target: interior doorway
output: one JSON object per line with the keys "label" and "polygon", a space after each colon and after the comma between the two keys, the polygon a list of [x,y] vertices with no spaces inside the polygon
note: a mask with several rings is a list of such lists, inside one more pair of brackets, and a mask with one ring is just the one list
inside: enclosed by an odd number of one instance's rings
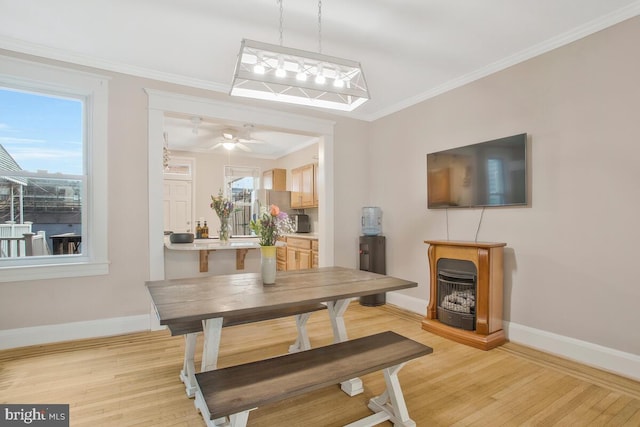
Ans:
{"label": "interior doorway", "polygon": [[164,280],[164,263],[163,174],[163,146],[164,118],[167,113],[174,113],[254,123],[258,125],[269,126],[281,129],[288,129],[294,132],[305,132],[318,137],[318,163],[319,169],[318,180],[319,184],[318,237],[323,243],[320,247],[320,265],[334,265],[334,220],[333,146],[334,142],[333,135],[334,122],[301,115],[207,99],[154,90],[146,89],[149,100],[148,132],[149,208],[149,280]]}

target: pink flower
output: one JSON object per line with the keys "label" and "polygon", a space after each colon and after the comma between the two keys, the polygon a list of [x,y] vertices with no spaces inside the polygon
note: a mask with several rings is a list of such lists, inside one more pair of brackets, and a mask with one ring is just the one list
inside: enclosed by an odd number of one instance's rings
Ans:
{"label": "pink flower", "polygon": [[280,212],[280,211],[279,207],[275,205],[271,205],[270,208],[270,214],[273,216],[278,216]]}

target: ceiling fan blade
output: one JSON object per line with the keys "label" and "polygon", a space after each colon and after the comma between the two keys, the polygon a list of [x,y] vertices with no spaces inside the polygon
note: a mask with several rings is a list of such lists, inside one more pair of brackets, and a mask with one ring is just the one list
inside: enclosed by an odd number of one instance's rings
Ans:
{"label": "ceiling fan blade", "polygon": [[220,142],[208,148],[211,150],[213,150],[217,149],[217,148],[222,146],[222,143]]}
{"label": "ceiling fan blade", "polygon": [[246,152],[251,152],[251,149],[243,144],[244,143],[237,142],[235,145],[240,149]]}
{"label": "ceiling fan blade", "polygon": [[254,144],[260,144],[264,143],[264,141],[256,139],[250,138],[238,138],[237,140],[238,142]]}

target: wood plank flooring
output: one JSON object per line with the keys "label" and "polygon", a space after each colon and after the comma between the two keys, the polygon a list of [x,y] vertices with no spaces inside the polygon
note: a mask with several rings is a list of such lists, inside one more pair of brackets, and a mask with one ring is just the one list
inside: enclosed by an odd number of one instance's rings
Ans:
{"label": "wood plank flooring", "polygon": [[[382,307],[365,307],[353,302],[345,314],[349,338],[357,338],[389,329],[432,347],[435,353],[408,363],[399,374],[410,416],[421,426],[640,426],[640,383],[618,376],[510,343],[487,352],[452,342],[422,330],[420,326],[421,317],[387,305]],[[182,364],[184,341],[182,337],[171,337],[168,330],[0,351],[0,403],[69,403],[71,426],[204,426],[204,422],[184,392],[184,388],[178,377]],[[369,398],[382,392],[384,388],[383,374],[376,372],[363,377],[365,393],[350,398],[339,390],[338,385],[303,396],[260,408],[250,413],[249,426],[320,427],[340,426],[369,414],[366,404]],[[296,338],[295,323],[292,317],[253,324],[230,327],[223,330],[219,366],[228,366],[282,354]],[[331,344],[332,335],[327,312],[313,313],[307,324],[312,346]],[[199,340],[198,356],[202,344]]]}

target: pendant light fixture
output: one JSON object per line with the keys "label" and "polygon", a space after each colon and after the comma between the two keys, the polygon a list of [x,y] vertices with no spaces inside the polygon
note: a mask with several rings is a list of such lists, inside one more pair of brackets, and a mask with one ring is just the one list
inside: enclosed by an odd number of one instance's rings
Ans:
{"label": "pendant light fixture", "polygon": [[280,11],[280,44],[276,45],[246,39],[242,40],[235,69],[230,95],[290,103],[346,111],[352,111],[370,98],[363,72],[359,62],[330,56],[322,54],[321,28],[322,10],[322,0],[318,1],[318,52],[311,52],[283,46],[283,9],[282,0],[278,0]]}

